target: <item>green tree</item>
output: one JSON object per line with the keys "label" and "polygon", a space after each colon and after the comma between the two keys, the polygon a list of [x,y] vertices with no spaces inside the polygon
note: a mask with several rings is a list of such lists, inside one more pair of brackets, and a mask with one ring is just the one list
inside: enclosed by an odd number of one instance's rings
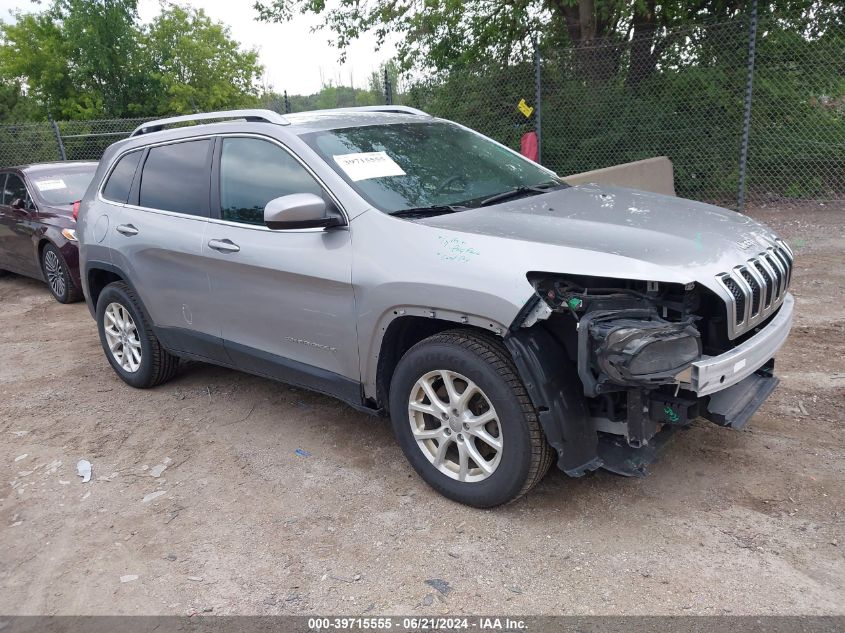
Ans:
{"label": "green tree", "polygon": [[0,23],[0,74],[6,86],[25,86],[25,93],[43,115],[48,113],[56,119],[85,119],[145,116],[247,106],[256,103],[261,69],[255,50],[243,51],[224,25],[211,21],[204,12],[165,4],[161,13],[147,28],[139,24],[135,0],[54,0],[52,5],[41,13],[16,13],[12,23]]}
{"label": "green tree", "polygon": [[41,110],[32,98],[24,94],[20,84],[16,82],[10,82],[8,83],[0,83],[0,123],[9,123],[35,120],[43,117]]}
{"label": "green tree", "polygon": [[[339,85],[329,81],[322,86],[319,92],[309,95],[289,95],[289,101],[292,112],[297,112],[324,109],[384,104],[384,96],[380,87],[377,92],[371,89],[363,89]],[[284,96],[277,93],[266,92],[260,96],[259,102],[261,106],[280,112],[284,112]]]}
{"label": "green tree", "polygon": [[396,60],[390,60],[380,65],[378,70],[372,72],[369,79],[369,90],[375,95],[379,95],[382,103],[384,101],[385,93],[384,77],[386,72],[394,98],[401,93],[403,88],[401,71],[399,65]]}
{"label": "green tree", "polygon": [[137,25],[136,0],[56,0],[47,10],[38,14],[15,13],[15,23],[0,25],[0,67],[5,75],[26,84],[29,93],[55,118],[93,118],[105,116],[126,116],[144,112],[143,100],[148,92],[149,82],[141,66],[140,31]]}
{"label": "green tree", "polygon": [[144,63],[144,52],[141,46],[142,35],[137,23],[137,0],[56,0],[52,10],[58,18],[68,57],[68,69],[75,94],[83,98],[73,105],[79,110],[75,113],[79,118],[139,116],[149,111],[145,102],[152,83]]}
{"label": "green tree", "polygon": [[[70,52],[55,13],[25,14],[18,12],[14,23],[0,25],[0,76],[21,85],[26,85],[30,95],[48,110],[52,110],[53,116],[62,116],[67,114],[62,107],[70,106],[73,100],[74,88],[69,68]],[[68,107],[72,112],[76,108]]]}
{"label": "green tree", "polygon": [[257,104],[263,67],[258,63],[258,52],[253,49],[242,51],[237,41],[232,38],[228,28],[211,20],[204,11],[173,5],[164,8],[161,14],[155,18],[149,28],[146,40],[154,76],[159,81],[158,109],[159,113],[186,113],[204,110],[214,110],[247,106]]}
{"label": "green tree", "polygon": [[[587,80],[605,80],[614,75],[620,64],[620,48],[606,45],[632,41],[632,55],[637,61],[628,74],[630,85],[644,81],[655,72],[662,55],[675,42],[666,29],[733,18],[747,11],[747,0],[537,0],[430,0],[415,2],[341,0],[330,5],[323,0],[257,0],[255,7],[261,20],[273,22],[288,21],[301,12],[319,15],[341,53],[350,42],[365,32],[374,33],[380,46],[390,34],[399,34],[398,59],[402,70],[417,68],[440,70],[495,60],[502,66],[531,57],[531,38],[535,36],[546,50],[573,48],[573,70]],[[785,19],[803,17],[805,22],[820,24],[832,19],[842,19],[842,5],[821,0],[775,0],[762,6]]]}

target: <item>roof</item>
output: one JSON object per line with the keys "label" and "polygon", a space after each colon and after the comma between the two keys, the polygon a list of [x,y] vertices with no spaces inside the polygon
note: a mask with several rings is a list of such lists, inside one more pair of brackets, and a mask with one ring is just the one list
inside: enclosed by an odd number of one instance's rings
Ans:
{"label": "roof", "polygon": [[43,172],[55,172],[61,170],[62,168],[67,169],[83,167],[91,167],[96,169],[98,161],[54,161],[52,162],[25,164],[11,167],[6,169],[16,169],[24,172],[28,174],[35,174]]}
{"label": "roof", "polygon": [[200,123],[201,127],[221,125],[227,123],[242,122],[277,125],[296,134],[312,131],[388,123],[417,121],[430,116],[422,111],[405,106],[385,106],[366,106],[313,111],[282,115],[270,110],[250,109],[210,112],[176,116],[142,123],[130,136],[131,138],[163,131],[169,126],[191,123],[195,124]]}
{"label": "roof", "polygon": [[384,124],[423,122],[433,120],[429,117],[409,113],[397,112],[348,110],[339,109],[333,110],[311,111],[285,115],[286,119],[290,122],[290,130],[297,134],[334,129]]}

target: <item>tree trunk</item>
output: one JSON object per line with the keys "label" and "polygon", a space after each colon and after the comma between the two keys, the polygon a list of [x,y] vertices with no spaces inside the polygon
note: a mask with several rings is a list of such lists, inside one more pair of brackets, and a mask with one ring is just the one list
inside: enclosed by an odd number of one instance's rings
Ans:
{"label": "tree trunk", "polygon": [[630,48],[630,56],[629,71],[626,80],[626,85],[630,88],[636,89],[642,82],[654,74],[659,55],[656,48],[655,35],[657,24],[656,8],[654,0],[647,0],[642,12],[635,9],[633,20],[633,33]]}
{"label": "tree trunk", "polygon": [[601,23],[596,19],[595,0],[579,0],[578,6],[572,6],[564,0],[554,0],[548,5],[552,13],[563,18],[573,50],[573,70],[576,75],[584,79],[587,83],[598,84],[606,82],[614,76],[618,70],[620,51],[618,47],[604,45],[604,40],[611,34],[612,21]]}

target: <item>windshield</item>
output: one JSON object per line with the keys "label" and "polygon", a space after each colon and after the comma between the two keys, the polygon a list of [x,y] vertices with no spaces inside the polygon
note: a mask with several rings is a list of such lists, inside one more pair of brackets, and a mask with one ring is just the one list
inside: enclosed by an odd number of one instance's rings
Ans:
{"label": "windshield", "polygon": [[39,198],[49,205],[69,205],[82,198],[96,171],[96,167],[92,166],[88,168],[68,170],[42,171],[27,174],[36,190]]}
{"label": "windshield", "polygon": [[412,209],[472,207],[491,197],[521,188],[560,183],[553,173],[478,134],[451,123],[436,121],[368,126],[315,132],[303,135],[303,139],[340,175],[373,206],[389,214]]}

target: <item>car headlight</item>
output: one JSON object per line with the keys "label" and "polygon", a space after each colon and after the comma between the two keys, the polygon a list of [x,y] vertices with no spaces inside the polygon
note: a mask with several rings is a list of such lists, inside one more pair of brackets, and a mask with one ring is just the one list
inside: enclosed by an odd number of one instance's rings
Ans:
{"label": "car headlight", "polygon": [[701,345],[700,334],[690,321],[678,322],[666,321],[653,314],[644,318],[615,318],[594,320],[590,325],[595,365],[614,383],[624,385],[651,385],[675,382],[675,377],[701,356]]}

